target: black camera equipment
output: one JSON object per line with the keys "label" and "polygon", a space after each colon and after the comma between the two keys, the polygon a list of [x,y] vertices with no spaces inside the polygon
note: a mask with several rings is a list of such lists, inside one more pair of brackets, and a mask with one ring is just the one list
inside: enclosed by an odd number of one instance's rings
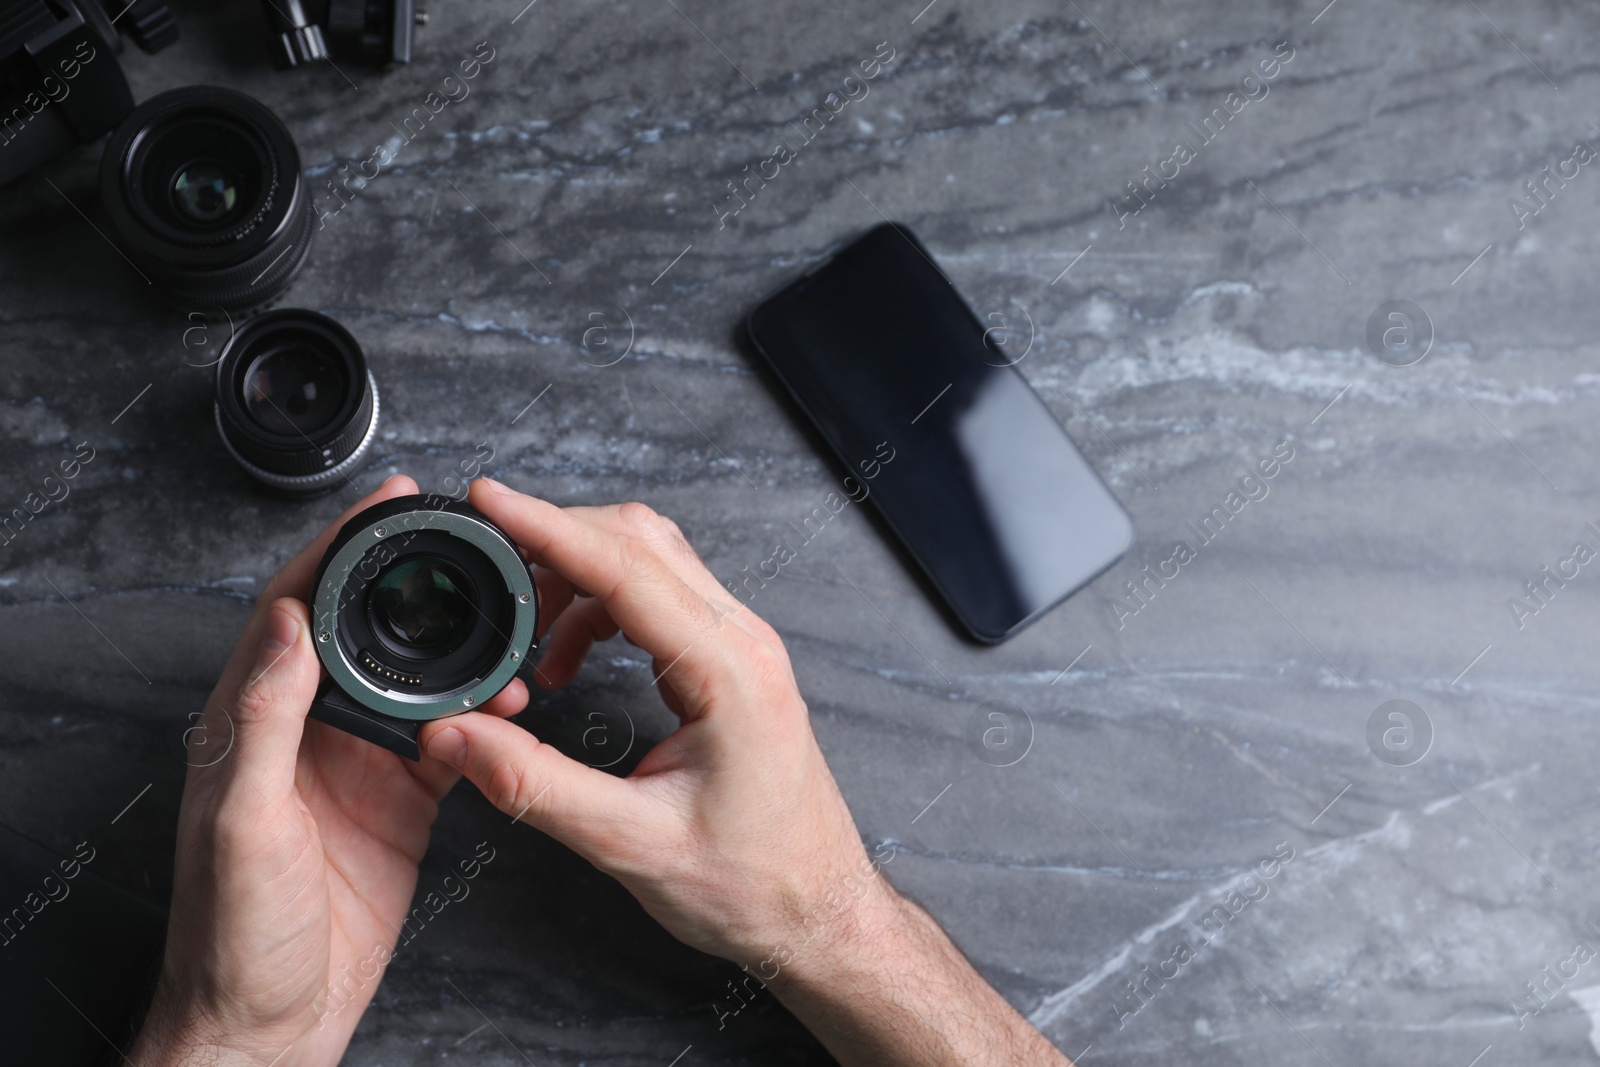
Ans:
{"label": "black camera equipment", "polygon": [[274,66],[280,69],[288,69],[316,61],[328,59],[329,55],[321,27],[312,21],[300,0],[263,0],[262,7],[272,35],[270,49]]}
{"label": "black camera equipment", "polygon": [[156,52],[177,40],[179,30],[163,0],[105,0],[117,10],[115,21],[99,0],[0,0],[0,186],[9,182],[69,149],[100,137],[119,123],[135,104],[116,54],[123,49],[114,21],[146,52]]}
{"label": "black camera equipment", "polygon": [[115,9],[116,13],[112,18],[143,52],[152,54],[165,48],[179,39],[178,27],[164,0],[103,0],[107,10]]}
{"label": "black camera equipment", "polygon": [[443,498],[414,495],[391,499],[362,511],[341,528],[317,569],[312,605],[314,641],[327,676],[310,711],[313,717],[414,760],[421,758],[416,736],[424,722],[479,707],[502,690],[522,668],[535,644],[539,606],[529,568],[510,539],[473,507]]}
{"label": "black camera equipment", "polygon": [[297,150],[287,127],[263,103],[235,90],[211,86],[192,86],[161,93],[133,109],[107,140],[100,171],[101,196],[119,245],[140,272],[177,305],[251,310],[269,303],[289,285],[307,258],[316,220]]}
{"label": "black camera equipment", "polygon": [[416,9],[414,0],[303,0],[261,0],[271,34],[271,56],[277,69],[287,69],[333,58],[343,62],[357,62],[373,66],[410,62],[414,27],[426,24],[427,13]]}
{"label": "black camera equipment", "polygon": [[134,106],[124,73],[113,54],[121,43],[97,0],[59,0],[55,4],[36,0],[8,0],[0,5],[0,184],[7,183],[74,146],[97,138],[117,124]]}
{"label": "black camera equipment", "polygon": [[259,482],[288,496],[307,497],[331,490],[344,482],[365,461],[379,421],[378,391],[359,344],[343,326],[327,316],[310,310],[282,309],[259,314],[243,324],[227,342],[217,362],[215,417],[224,445],[241,467]]}
{"label": "black camera equipment", "polygon": [[326,29],[335,57],[348,57],[370,65],[379,66],[390,63],[410,63],[414,27],[427,24],[427,13],[416,8],[413,0],[329,0]]}

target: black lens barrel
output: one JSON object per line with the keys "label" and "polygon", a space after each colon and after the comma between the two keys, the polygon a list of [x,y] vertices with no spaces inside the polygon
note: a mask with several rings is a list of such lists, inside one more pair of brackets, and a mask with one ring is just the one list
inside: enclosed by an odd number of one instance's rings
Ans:
{"label": "black lens barrel", "polygon": [[[283,309],[262,313],[246,321],[226,344],[217,363],[215,413],[219,432],[234,459],[257,481],[280,492],[298,496],[315,495],[341,485],[364,461],[376,431],[379,413],[378,391],[358,342],[341,324],[323,314],[303,309]],[[287,357],[326,368],[310,385],[337,397],[337,403],[323,406],[331,414],[318,424],[296,424],[293,411],[279,410],[282,417],[267,423],[253,414],[248,388],[255,388],[253,372],[263,361]]]}
{"label": "black lens barrel", "polygon": [[[296,146],[286,126],[264,104],[241,92],[216,86],[192,86],[161,93],[136,107],[109,137],[102,160],[100,179],[102,199],[117,242],[138,271],[176,305],[250,310],[268,304],[290,284],[308,256],[316,219]],[[197,173],[226,177],[237,201],[208,219],[180,209],[181,181]]]}

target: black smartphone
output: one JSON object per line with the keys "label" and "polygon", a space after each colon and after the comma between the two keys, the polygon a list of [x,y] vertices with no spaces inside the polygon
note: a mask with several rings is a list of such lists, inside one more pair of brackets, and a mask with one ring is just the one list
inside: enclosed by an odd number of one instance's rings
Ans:
{"label": "black smartphone", "polygon": [[1116,561],[1133,545],[1134,528],[1126,512],[1015,366],[1020,339],[985,328],[906,226],[890,223],[878,226],[770,296],[751,312],[747,326],[753,343],[926,574],[962,625],[980,641],[995,643],[1011,637]]}

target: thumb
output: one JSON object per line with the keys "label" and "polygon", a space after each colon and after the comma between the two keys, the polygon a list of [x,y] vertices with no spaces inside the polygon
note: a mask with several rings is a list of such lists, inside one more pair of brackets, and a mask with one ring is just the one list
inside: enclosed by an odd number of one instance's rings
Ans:
{"label": "thumb", "polygon": [[626,781],[578,762],[542,742],[517,724],[481,712],[471,712],[428,723],[420,738],[428,755],[460,771],[503,813],[542,830],[611,874],[627,866],[626,842],[638,834],[644,817],[639,797]]}
{"label": "thumb", "polygon": [[316,694],[321,668],[310,638],[309,611],[305,604],[290,597],[273,601],[263,619],[261,643],[254,661],[231,707],[221,708],[231,726],[232,748],[226,761],[233,776],[251,780],[270,795],[287,789],[293,782],[298,750],[307,714]]}

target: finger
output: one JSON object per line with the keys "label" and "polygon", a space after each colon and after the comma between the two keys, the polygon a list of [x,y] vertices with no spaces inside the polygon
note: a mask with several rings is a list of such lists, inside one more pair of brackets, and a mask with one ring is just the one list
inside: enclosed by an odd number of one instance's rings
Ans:
{"label": "finger", "polygon": [[671,684],[664,676],[666,665],[655,660],[653,668],[656,673],[658,692],[666,706],[682,722],[687,721],[690,716],[688,709]]}
{"label": "finger", "polygon": [[538,564],[557,571],[578,587],[590,590],[626,634],[647,652],[673,664],[677,689],[690,703],[697,703],[697,694],[718,682],[741,688],[744,659],[728,643],[754,640],[738,627],[721,626],[723,616],[687,584],[640,539],[619,535],[576,517],[547,502],[519,494],[491,480],[481,479],[473,483],[471,502],[517,542],[528,549]]}
{"label": "finger", "polygon": [[310,635],[310,613],[305,604],[291,598],[282,598],[269,604],[261,620],[262,636],[254,649],[248,676],[232,697],[214,694],[207,713],[227,718],[232,745],[226,758],[218,763],[233,780],[251,782],[268,797],[286,794],[293,786],[297,755],[306,719],[320,680],[320,665]]}
{"label": "finger", "polygon": [[[675,522],[641,503],[630,502],[622,504],[598,506],[577,505],[563,508],[568,514],[622,535],[638,536],[646,540],[675,570],[680,563],[694,565],[704,572],[704,563]],[[709,586],[717,587],[713,577]]]}
{"label": "finger", "polygon": [[505,688],[485,702],[479,710],[487,714],[503,718],[515,716],[525,709],[529,701],[529,690],[521,678],[513,678]]}
{"label": "finger", "polygon": [[715,610],[733,617],[757,637],[776,639],[776,634],[710,572],[699,555],[674,521],[639,502],[597,507],[573,506],[563,510],[621,536],[635,536],[648,543],[685,583],[705,597]]}
{"label": "finger", "polygon": [[[460,778],[458,770],[430,757],[424,750],[421,760],[401,760],[402,765],[427,789],[435,801],[442,800]],[[520,713],[527,705],[529,696],[527,685],[520,679],[514,678],[503,690],[485,702],[479,709],[483,713],[500,718],[510,718]]]}
{"label": "finger", "polygon": [[[642,503],[629,503],[596,507],[576,506],[562,510],[621,536],[633,536],[645,541],[683,581],[707,599],[721,626],[730,620],[748,634],[786,656],[781,639],[774,629],[746,606],[713,576],[676,523]],[[592,647],[584,630],[575,629],[562,635],[566,639],[559,643],[553,640],[544,660],[546,675],[561,676],[561,686],[570,683]],[[613,635],[596,627],[594,640],[603,640]],[[683,719],[682,703],[672,709]],[[657,663],[657,673],[667,664]]]}
{"label": "finger", "polygon": [[426,724],[420,738],[429,756],[462,772],[501,812],[544,831],[611,873],[617,873],[615,861],[628,843],[650,833],[651,806],[643,803],[628,782],[573,760],[540,741],[518,725],[475,711]]}
{"label": "finger", "polygon": [[586,600],[568,609],[555,624],[540,662],[539,683],[551,689],[563,687],[574,679],[594,644],[609,639],[618,633],[619,628],[600,601]]}
{"label": "finger", "polygon": [[538,597],[538,624],[536,635],[542,639],[554,623],[572,602],[576,594],[572,584],[556,572],[544,567],[535,567],[533,575]]}

